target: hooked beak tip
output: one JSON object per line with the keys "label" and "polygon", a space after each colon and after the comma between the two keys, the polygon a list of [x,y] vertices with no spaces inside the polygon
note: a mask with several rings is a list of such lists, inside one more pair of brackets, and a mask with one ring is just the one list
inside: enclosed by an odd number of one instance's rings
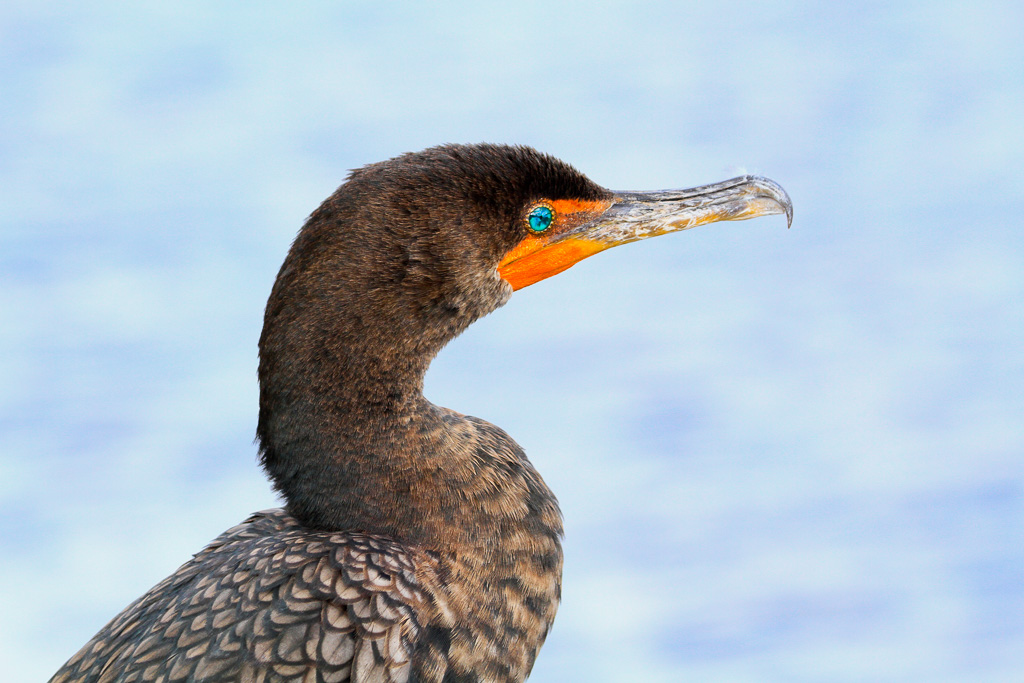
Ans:
{"label": "hooked beak tip", "polygon": [[793,219],[793,207],[791,199],[785,189],[780,185],[771,179],[761,176],[747,176],[746,179],[752,188],[756,188],[758,196],[773,202],[782,210],[778,213],[784,213],[787,220],[787,229],[791,228]]}

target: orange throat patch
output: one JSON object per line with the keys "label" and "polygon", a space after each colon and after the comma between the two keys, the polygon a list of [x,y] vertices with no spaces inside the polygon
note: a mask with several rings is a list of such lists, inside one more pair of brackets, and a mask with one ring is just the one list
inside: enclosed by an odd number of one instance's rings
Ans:
{"label": "orange throat patch", "polygon": [[498,267],[499,274],[517,290],[562,272],[587,257],[604,250],[610,246],[600,242],[579,238],[569,238],[552,243],[542,237],[528,236],[503,259]]}

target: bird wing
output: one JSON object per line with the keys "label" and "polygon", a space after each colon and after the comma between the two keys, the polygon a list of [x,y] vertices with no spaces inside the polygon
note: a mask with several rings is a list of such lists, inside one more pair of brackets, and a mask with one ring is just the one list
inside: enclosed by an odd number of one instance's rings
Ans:
{"label": "bird wing", "polygon": [[292,681],[335,683],[402,683],[409,678],[411,658],[429,602],[417,580],[417,565],[429,560],[388,539],[367,534],[320,532],[305,529],[282,509],[260,512],[220,536],[189,562],[118,615],[51,678],[51,683],[237,682]]}

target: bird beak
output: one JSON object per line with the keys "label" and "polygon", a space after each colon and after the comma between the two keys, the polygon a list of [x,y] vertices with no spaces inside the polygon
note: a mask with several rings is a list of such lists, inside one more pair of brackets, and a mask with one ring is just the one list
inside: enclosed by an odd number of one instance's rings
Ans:
{"label": "bird beak", "polygon": [[785,214],[791,226],[793,212],[791,200],[783,188],[769,178],[748,175],[714,184],[683,190],[614,193],[610,201],[586,203],[599,210],[564,214],[564,225],[547,233],[529,236],[507,254],[498,267],[499,274],[517,290],[563,271],[586,257],[612,247],[713,222],[743,220],[766,215]]}

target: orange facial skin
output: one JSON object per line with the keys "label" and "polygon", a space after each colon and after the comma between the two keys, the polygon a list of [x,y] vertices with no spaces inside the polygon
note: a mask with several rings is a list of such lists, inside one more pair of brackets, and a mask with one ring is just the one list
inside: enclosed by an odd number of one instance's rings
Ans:
{"label": "orange facial skin", "polygon": [[579,261],[611,246],[599,242],[577,238],[570,238],[548,245],[548,240],[531,235],[527,237],[503,259],[498,269],[499,274],[517,290],[564,271]]}
{"label": "orange facial skin", "polygon": [[581,200],[563,199],[547,202],[546,203],[553,207],[558,217],[562,217],[567,221],[572,221],[574,217],[584,214],[587,219],[592,218],[606,210],[611,206],[612,200]]}
{"label": "orange facial skin", "polygon": [[573,200],[563,199],[543,202],[553,208],[555,217],[551,227],[542,233],[528,235],[504,257],[498,267],[499,274],[517,290],[564,271],[581,260],[613,245],[580,237],[559,237],[567,231],[591,221],[599,216],[611,206],[612,200]]}

